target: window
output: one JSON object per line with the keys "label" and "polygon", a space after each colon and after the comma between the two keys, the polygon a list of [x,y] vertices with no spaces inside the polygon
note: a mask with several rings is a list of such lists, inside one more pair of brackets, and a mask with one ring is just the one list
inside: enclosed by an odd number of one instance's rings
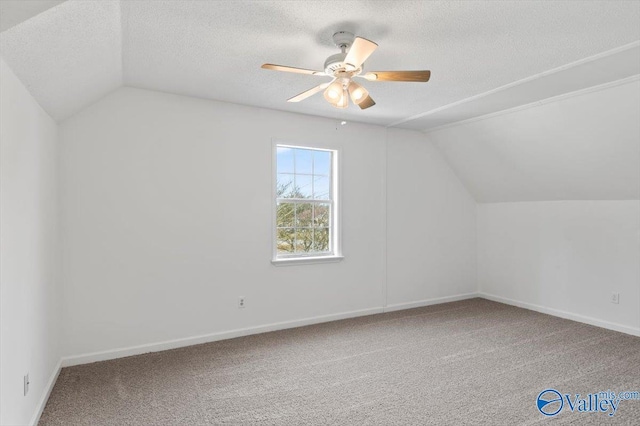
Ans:
{"label": "window", "polygon": [[283,145],[275,145],[275,186],[274,261],[301,260],[324,260],[340,258],[338,249],[337,190],[337,151],[333,150]]}

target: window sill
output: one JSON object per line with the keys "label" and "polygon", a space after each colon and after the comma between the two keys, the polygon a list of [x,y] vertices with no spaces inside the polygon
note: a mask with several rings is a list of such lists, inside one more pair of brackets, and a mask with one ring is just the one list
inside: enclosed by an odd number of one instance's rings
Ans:
{"label": "window sill", "polygon": [[270,262],[275,266],[285,266],[304,265],[308,264],[329,263],[334,263],[342,261],[345,258],[342,256],[319,256],[315,257],[302,257],[294,258],[274,259]]}

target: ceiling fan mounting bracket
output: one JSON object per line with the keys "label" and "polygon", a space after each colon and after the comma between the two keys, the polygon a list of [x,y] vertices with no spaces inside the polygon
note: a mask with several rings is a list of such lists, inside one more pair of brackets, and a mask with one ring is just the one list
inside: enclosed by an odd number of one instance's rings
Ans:
{"label": "ceiling fan mounting bracket", "polygon": [[339,31],[334,33],[332,37],[333,41],[337,47],[341,49],[343,53],[352,45],[355,38],[354,34],[347,31]]}

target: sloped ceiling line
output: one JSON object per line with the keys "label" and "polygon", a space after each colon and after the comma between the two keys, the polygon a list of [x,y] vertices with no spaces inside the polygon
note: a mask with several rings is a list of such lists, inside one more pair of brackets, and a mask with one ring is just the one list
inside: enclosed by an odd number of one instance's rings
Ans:
{"label": "sloped ceiling line", "polygon": [[[505,85],[411,117],[392,123],[387,127],[394,127],[411,122],[416,130],[428,131],[437,129],[476,117],[488,115],[502,111],[508,111],[519,106],[530,105],[536,102],[556,97],[566,93],[573,93],[585,88],[594,87],[611,82],[620,81],[640,74],[640,40],[535,75]],[[537,88],[543,86],[554,89],[551,91],[533,90],[521,94],[521,89],[525,87]],[[472,102],[484,100],[483,107],[466,109]],[[430,121],[427,116],[432,116],[449,110],[449,114],[443,114],[443,119],[436,118]],[[505,102],[493,101],[503,96]],[[590,78],[575,78],[589,74]],[[455,113],[451,114],[452,109]]]}
{"label": "sloped ceiling line", "polygon": [[508,114],[558,101],[572,97],[579,96],[593,92],[599,91],[640,80],[640,73],[621,79],[565,93],[559,95],[506,109],[482,115],[474,116],[470,118],[445,124],[437,127],[424,129],[424,133],[428,134],[437,131],[483,120]]}
{"label": "sloped ceiling line", "polygon": [[23,0],[0,0],[0,33],[15,26],[43,12],[64,2],[66,0],[31,0],[27,1]]}

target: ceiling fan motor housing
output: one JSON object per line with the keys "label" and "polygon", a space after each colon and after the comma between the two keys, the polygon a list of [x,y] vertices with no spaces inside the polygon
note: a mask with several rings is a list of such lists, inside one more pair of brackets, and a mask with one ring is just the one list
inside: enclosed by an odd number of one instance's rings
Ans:
{"label": "ceiling fan motor housing", "polygon": [[340,48],[343,52],[329,56],[326,60],[324,66],[325,73],[329,75],[335,75],[341,72],[352,72],[356,71],[356,68],[344,62],[347,55],[347,51],[353,43],[355,37],[352,33],[345,31],[338,31],[332,37],[336,46]]}
{"label": "ceiling fan motor housing", "polygon": [[336,72],[346,69],[345,68],[344,60],[346,56],[346,53],[339,53],[332,55],[327,58],[324,65],[325,73],[332,75]]}

